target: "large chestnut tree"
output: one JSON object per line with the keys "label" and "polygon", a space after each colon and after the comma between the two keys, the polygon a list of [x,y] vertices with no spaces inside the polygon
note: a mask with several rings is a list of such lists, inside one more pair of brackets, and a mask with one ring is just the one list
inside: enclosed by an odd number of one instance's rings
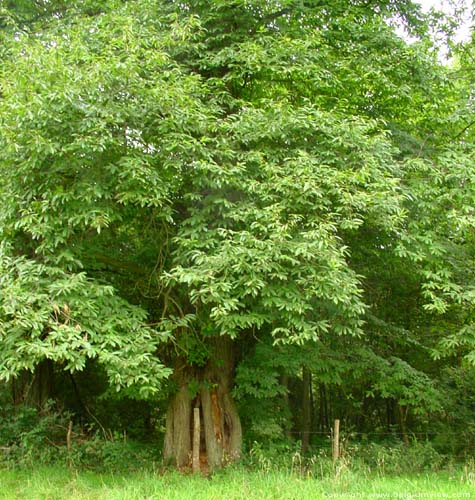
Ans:
{"label": "large chestnut tree", "polygon": [[[68,372],[82,371],[88,362],[102,365],[112,385],[142,397],[165,390],[170,394],[163,455],[180,467],[187,467],[192,452],[192,408],[199,408],[204,436],[200,451],[212,469],[241,455],[242,426],[233,396],[236,366],[259,342],[284,350],[301,346],[307,354],[296,364],[311,370],[308,353],[350,337],[355,341],[342,343],[376,358],[370,342],[364,341],[370,319],[392,307],[370,284],[381,271],[383,283],[398,281],[394,274],[384,282],[389,259],[397,270],[411,265],[427,309],[445,313],[442,301],[471,301],[460,281],[473,281],[473,276],[455,276],[443,266],[447,237],[460,249],[460,224],[433,226],[444,216],[443,207],[424,202],[425,183],[456,201],[453,185],[466,187],[467,152],[448,153],[439,133],[450,126],[440,117],[453,111],[454,102],[445,95],[450,86],[427,41],[410,45],[396,34],[391,24],[396,18],[424,40],[425,26],[416,4],[404,2],[229,0],[209,1],[113,0],[60,2],[7,3],[1,12],[0,127],[0,237],[0,376],[6,380],[36,371],[49,362]],[[437,183],[434,164],[450,170],[458,165],[457,176]],[[407,380],[419,373],[409,366]],[[396,359],[399,370],[409,364]]]}

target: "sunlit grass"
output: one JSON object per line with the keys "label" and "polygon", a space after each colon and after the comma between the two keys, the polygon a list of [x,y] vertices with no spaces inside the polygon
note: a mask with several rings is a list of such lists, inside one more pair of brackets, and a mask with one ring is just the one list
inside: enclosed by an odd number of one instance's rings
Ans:
{"label": "sunlit grass", "polygon": [[181,499],[212,500],[216,499],[237,500],[252,500],[281,499],[310,500],[337,498],[344,500],[354,498],[390,498],[475,499],[475,480],[471,471],[460,469],[456,471],[392,477],[383,477],[348,471],[341,471],[333,476],[321,478],[276,471],[252,471],[237,467],[206,477],[195,475],[184,475],[173,472],[143,472],[118,475],[70,469],[63,467],[49,467],[30,470],[0,470],[0,499],[51,500],[124,500]]}

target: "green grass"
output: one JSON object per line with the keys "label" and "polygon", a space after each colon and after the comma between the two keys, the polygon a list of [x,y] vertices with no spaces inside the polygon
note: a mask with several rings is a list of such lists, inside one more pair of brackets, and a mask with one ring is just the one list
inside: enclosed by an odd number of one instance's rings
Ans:
{"label": "green grass", "polygon": [[216,474],[209,478],[193,475],[182,475],[174,472],[156,473],[150,471],[118,475],[86,471],[77,471],[62,467],[36,467],[31,470],[24,469],[0,470],[0,499],[17,500],[150,500],[154,499],[213,500],[253,500],[280,499],[313,500],[334,498],[344,500],[353,498],[368,499],[475,499],[475,472],[466,468],[448,472],[432,473],[394,477],[383,477],[352,472],[348,470],[339,471],[332,477],[307,477],[295,474],[275,471],[266,472],[252,471],[237,467]]}

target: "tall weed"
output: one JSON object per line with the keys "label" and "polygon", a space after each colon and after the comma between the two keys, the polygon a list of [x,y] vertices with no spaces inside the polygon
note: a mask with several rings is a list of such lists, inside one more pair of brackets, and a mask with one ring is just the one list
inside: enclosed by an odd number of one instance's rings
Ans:
{"label": "tall weed", "polygon": [[265,447],[258,443],[252,445],[247,458],[247,465],[262,472],[287,471],[293,474],[300,474],[311,477],[341,479],[353,473],[378,476],[409,474],[421,472],[437,472],[449,463],[448,457],[437,452],[429,442],[413,441],[408,448],[403,443],[387,445],[372,443],[346,445],[337,461],[333,461],[331,457],[331,450],[324,448],[316,449],[313,454],[305,456],[301,455],[297,443],[295,447],[274,445]]}

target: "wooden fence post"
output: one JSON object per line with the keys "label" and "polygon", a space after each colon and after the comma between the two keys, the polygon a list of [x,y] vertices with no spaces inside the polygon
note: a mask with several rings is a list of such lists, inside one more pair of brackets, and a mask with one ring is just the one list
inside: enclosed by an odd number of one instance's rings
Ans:
{"label": "wooden fence post", "polygon": [[337,419],[334,422],[333,437],[332,456],[334,461],[338,460],[340,453],[339,433],[340,429],[340,421],[341,420]]}
{"label": "wooden fence post", "polygon": [[200,419],[200,408],[195,406],[193,416],[194,416],[193,421],[194,425],[193,426],[193,432],[192,455],[192,469],[194,473],[200,471],[200,426],[201,428]]}

